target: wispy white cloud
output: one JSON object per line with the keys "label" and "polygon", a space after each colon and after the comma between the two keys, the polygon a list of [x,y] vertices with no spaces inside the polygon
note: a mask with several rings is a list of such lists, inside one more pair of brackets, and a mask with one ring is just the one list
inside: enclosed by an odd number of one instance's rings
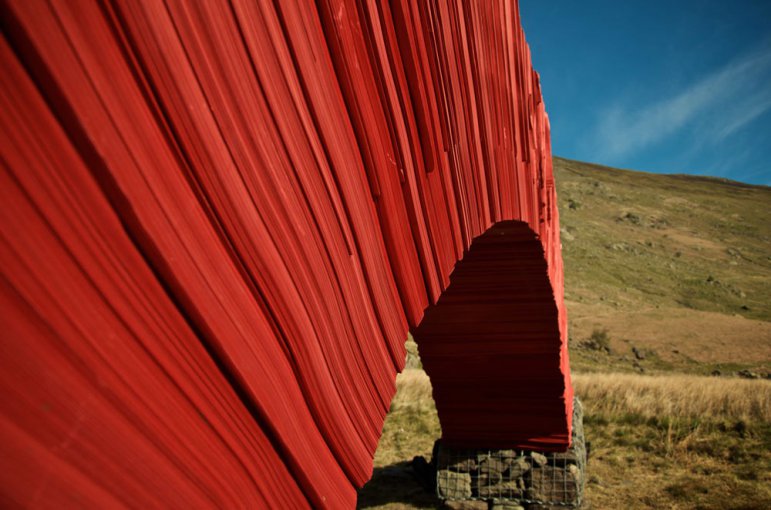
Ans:
{"label": "wispy white cloud", "polygon": [[726,123],[716,133],[716,139],[722,140],[734,133],[771,108],[771,77],[765,85],[766,89],[750,96],[750,98],[737,107]]}
{"label": "wispy white cloud", "polygon": [[737,132],[753,120],[771,109],[771,44],[764,44],[760,50],[748,55],[739,56],[715,71],[690,84],[686,89],[675,95],[644,106],[632,105],[633,97],[622,103],[616,103],[603,112],[592,135],[592,141],[601,159],[611,162],[635,153],[664,140],[682,130],[692,130],[695,139],[703,143],[713,142],[718,143]]}

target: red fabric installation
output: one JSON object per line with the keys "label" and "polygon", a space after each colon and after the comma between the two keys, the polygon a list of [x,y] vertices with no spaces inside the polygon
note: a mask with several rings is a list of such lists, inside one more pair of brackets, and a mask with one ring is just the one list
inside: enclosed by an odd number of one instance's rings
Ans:
{"label": "red fabric installation", "polygon": [[[437,302],[472,241],[502,220],[519,220],[527,229],[533,259],[499,257],[504,267],[517,259],[532,268],[548,336],[537,360],[545,377],[511,406],[525,410],[535,397],[546,418],[511,430],[510,444],[565,446],[569,434],[570,396],[558,221],[551,167],[548,121],[514,0],[487,2],[320,0],[316,2],[144,0],[5,0],[2,5],[1,73],[0,302],[3,354],[0,360],[0,497],[4,504],[41,507],[353,507],[357,488],[367,480],[397,371],[403,367],[406,332],[419,326],[426,307]],[[458,438],[487,440],[488,428],[469,429],[461,412],[443,412],[442,426]],[[513,339],[503,343],[512,362],[538,342]],[[467,398],[466,393],[437,389],[441,402]],[[551,285],[551,300],[542,278],[545,270]]]}

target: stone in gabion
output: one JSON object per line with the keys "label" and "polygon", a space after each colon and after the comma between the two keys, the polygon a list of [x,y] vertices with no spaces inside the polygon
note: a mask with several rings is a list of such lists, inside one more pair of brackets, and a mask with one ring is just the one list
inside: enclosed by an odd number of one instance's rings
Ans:
{"label": "stone in gabion", "polygon": [[500,475],[508,469],[508,465],[505,461],[492,455],[487,457],[479,463],[479,467],[478,468],[480,473],[489,475],[494,474]]}
{"label": "stone in gabion", "polygon": [[443,449],[438,449],[438,461],[437,466],[438,470],[447,469],[457,472],[470,472],[477,469],[477,457],[472,453],[465,455],[454,452],[451,456],[448,451]]}
{"label": "stone in gabion", "polygon": [[508,481],[490,486],[483,486],[479,488],[479,496],[483,498],[518,498],[523,495],[523,491],[520,485],[517,481]]}
{"label": "stone in gabion", "polygon": [[549,466],[535,467],[525,476],[525,482],[527,486],[526,495],[528,499],[540,501],[572,503],[577,500],[581,481],[579,469],[574,465],[570,465],[567,469]]}
{"label": "stone in gabion", "polygon": [[510,459],[509,470],[508,474],[510,478],[515,478],[520,477],[532,467],[525,457],[518,457],[514,459]]}
{"label": "stone in gabion", "polygon": [[472,497],[471,482],[471,475],[468,473],[459,473],[447,470],[442,470],[437,472],[437,485],[440,496],[449,499],[461,499]]}

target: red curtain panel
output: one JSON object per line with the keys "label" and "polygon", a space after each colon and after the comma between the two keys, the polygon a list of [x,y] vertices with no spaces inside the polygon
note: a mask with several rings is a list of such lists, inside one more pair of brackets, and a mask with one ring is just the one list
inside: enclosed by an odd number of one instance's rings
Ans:
{"label": "red curtain panel", "polygon": [[515,1],[375,0],[268,1],[264,0],[3,0],[0,51],[1,148],[0,206],[0,503],[26,507],[255,508],[354,507],[357,489],[371,476],[373,455],[404,359],[406,332],[414,331],[433,385],[446,441],[462,445],[564,449],[569,442],[572,399],[567,352],[562,263],[547,117]]}

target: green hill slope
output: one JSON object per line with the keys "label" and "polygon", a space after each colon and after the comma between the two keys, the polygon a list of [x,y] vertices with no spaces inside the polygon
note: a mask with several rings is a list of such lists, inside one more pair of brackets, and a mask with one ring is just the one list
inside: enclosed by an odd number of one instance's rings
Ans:
{"label": "green hill slope", "polygon": [[[554,157],[554,164],[558,191],[573,367],[579,369],[609,368],[635,370],[670,370],[704,372],[748,369],[765,373],[771,369],[771,188],[711,178],[679,175],[663,175],[621,170]],[[592,334],[601,339],[606,329],[612,353],[585,347]]]}

